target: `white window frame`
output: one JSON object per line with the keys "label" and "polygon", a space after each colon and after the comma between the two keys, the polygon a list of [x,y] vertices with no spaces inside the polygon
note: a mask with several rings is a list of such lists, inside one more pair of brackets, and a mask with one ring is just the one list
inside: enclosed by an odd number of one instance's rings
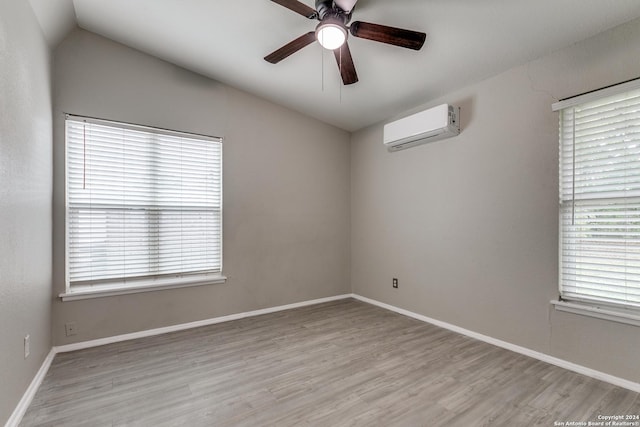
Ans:
{"label": "white window frame", "polygon": [[[222,273],[222,253],[223,247],[222,224],[223,219],[222,190],[222,138],[194,134],[132,124],[66,114],[65,119],[65,283],[65,292],[58,296],[64,301],[119,295],[168,289],[224,283],[227,279]],[[156,277],[128,278],[104,280],[97,280],[93,282],[72,285],[70,279],[69,252],[69,235],[70,231],[69,218],[70,211],[69,196],[69,180],[67,132],[67,124],[68,120],[76,122],[81,121],[86,123],[112,127],[118,129],[140,131],[154,135],[164,135],[174,137],[182,137],[220,144],[220,162],[219,166],[220,174],[220,204],[215,206],[219,211],[220,222],[219,227],[219,248],[220,254],[219,269],[204,272],[165,274]]]}
{"label": "white window frame", "polygon": [[[560,176],[559,238],[559,299],[550,301],[557,310],[575,314],[588,316],[616,322],[640,326],[640,308],[634,304],[612,304],[607,300],[600,301],[596,298],[567,297],[564,292],[562,280],[563,268],[563,223],[562,214],[563,210],[562,181],[562,176]],[[553,111],[566,110],[595,101],[628,92],[640,90],[640,78],[590,92],[555,103],[552,107]],[[562,154],[562,129],[560,129],[560,149]],[[559,170],[562,174],[562,164]]]}

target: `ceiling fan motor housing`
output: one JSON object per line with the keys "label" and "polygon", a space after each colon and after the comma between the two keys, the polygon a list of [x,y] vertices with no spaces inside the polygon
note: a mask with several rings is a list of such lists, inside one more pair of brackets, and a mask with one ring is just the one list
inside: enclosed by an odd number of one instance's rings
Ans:
{"label": "ceiling fan motor housing", "polygon": [[315,4],[318,17],[319,21],[324,21],[326,19],[335,19],[336,21],[340,21],[344,27],[349,21],[351,17],[351,13],[347,13],[338,6],[334,4],[334,1],[330,0],[316,0]]}

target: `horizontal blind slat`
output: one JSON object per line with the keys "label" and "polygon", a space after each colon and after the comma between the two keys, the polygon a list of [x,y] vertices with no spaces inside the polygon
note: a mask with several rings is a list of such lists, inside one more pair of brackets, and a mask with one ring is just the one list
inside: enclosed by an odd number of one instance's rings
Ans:
{"label": "horizontal blind slat", "polygon": [[68,118],[66,122],[67,164],[67,194],[68,276],[70,285],[98,283],[111,280],[163,277],[168,274],[184,275],[199,272],[220,272],[222,260],[222,144],[218,138],[201,138],[170,131],[156,132],[152,129],[97,120],[81,120]]}
{"label": "horizontal blind slat", "polygon": [[561,294],[564,298],[602,302],[607,304],[640,307],[640,90],[635,90],[567,108],[560,111],[560,171],[559,175],[561,260],[560,285]]}

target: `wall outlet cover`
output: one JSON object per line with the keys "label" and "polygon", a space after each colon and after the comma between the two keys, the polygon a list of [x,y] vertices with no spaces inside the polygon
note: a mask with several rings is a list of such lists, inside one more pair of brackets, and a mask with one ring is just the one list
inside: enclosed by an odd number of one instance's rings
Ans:
{"label": "wall outlet cover", "polygon": [[69,322],[65,324],[65,332],[66,336],[72,336],[77,334],[77,327],[75,322]]}
{"label": "wall outlet cover", "polygon": [[24,337],[24,358],[26,359],[30,354],[30,336],[29,334]]}

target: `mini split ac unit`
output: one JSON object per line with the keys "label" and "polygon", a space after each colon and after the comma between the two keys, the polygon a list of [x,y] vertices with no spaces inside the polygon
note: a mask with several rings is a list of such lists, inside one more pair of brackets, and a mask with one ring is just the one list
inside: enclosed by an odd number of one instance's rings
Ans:
{"label": "mini split ac unit", "polygon": [[447,104],[443,104],[433,108],[423,111],[384,125],[384,145],[391,151],[396,151],[427,143],[436,141],[455,136],[460,133],[459,120],[459,107],[451,106]]}

